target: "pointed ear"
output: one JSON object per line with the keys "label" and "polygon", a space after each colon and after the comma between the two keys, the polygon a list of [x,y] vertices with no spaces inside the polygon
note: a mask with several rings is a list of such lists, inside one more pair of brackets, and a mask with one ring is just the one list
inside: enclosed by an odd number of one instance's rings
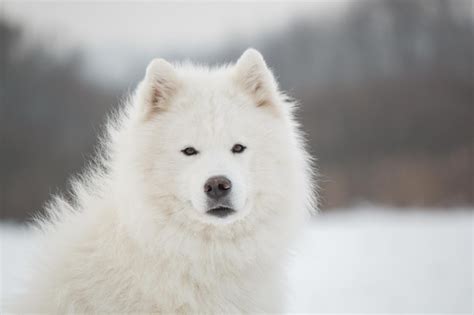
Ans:
{"label": "pointed ear", "polygon": [[266,64],[261,54],[256,49],[248,48],[238,60],[235,66],[235,78],[240,85],[255,99],[257,106],[265,106],[273,103],[278,93],[278,89],[276,81],[272,73]]}
{"label": "pointed ear", "polygon": [[164,59],[159,58],[151,61],[147,68],[145,77],[141,84],[138,94],[139,102],[144,114],[148,116],[158,111],[166,109],[168,103],[178,87],[178,82],[174,67]]}

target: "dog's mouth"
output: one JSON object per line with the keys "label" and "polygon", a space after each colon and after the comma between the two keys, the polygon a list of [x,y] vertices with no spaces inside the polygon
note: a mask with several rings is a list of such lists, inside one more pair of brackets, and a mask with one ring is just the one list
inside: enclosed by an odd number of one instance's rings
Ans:
{"label": "dog's mouth", "polygon": [[236,212],[234,209],[227,207],[221,206],[209,210],[205,213],[221,218],[222,218],[226,217]]}

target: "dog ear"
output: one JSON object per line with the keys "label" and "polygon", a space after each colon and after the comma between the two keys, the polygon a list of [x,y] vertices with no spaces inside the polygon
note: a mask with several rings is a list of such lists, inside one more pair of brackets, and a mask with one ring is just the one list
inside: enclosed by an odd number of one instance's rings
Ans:
{"label": "dog ear", "polygon": [[151,61],[147,68],[145,77],[141,84],[138,94],[140,106],[142,106],[143,112],[147,117],[155,112],[166,109],[168,103],[178,87],[178,82],[175,70],[171,64],[165,60],[160,58],[158,58]]}
{"label": "dog ear", "polygon": [[245,90],[253,96],[256,102],[257,106],[266,106],[273,103],[278,93],[278,89],[276,81],[271,71],[267,66],[261,54],[256,49],[248,48],[238,60],[235,66],[235,72],[234,74],[237,81]]}

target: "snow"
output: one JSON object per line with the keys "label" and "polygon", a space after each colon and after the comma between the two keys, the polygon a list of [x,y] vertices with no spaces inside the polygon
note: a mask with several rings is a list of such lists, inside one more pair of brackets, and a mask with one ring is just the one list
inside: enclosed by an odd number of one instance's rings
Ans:
{"label": "snow", "polygon": [[[471,314],[473,310],[473,233],[473,209],[428,210],[424,209],[392,209],[372,207],[360,207],[321,214],[311,222],[294,250],[289,272],[290,290],[291,289],[289,311],[295,313],[461,313]],[[1,279],[0,296],[3,302],[5,297],[20,290],[20,280],[27,275],[28,256],[34,248],[34,242],[29,231],[23,227],[3,222],[0,226],[1,248]]]}
{"label": "snow", "polygon": [[416,313],[472,313],[473,289],[472,257],[473,249],[473,212],[467,209],[461,210],[404,210],[365,208],[322,215],[314,222],[300,245],[290,272],[291,285],[293,292],[290,312],[357,313],[399,313],[403,312]]}
{"label": "snow", "polygon": [[6,298],[14,295],[21,291],[22,288],[21,283],[25,282],[28,272],[28,264],[30,255],[34,253],[34,241],[32,238],[32,232],[22,225],[12,224],[13,223],[0,222],[0,267],[1,273],[0,300],[0,304],[3,308],[7,299]]}

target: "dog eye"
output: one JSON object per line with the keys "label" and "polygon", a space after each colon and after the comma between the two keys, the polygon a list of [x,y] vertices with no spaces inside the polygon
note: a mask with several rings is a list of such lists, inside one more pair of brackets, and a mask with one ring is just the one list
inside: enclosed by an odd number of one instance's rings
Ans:
{"label": "dog eye", "polygon": [[246,148],[246,147],[240,144],[235,144],[232,148],[232,152],[235,153],[242,153]]}
{"label": "dog eye", "polygon": [[188,156],[194,155],[198,154],[198,152],[195,148],[191,147],[188,147],[180,151],[184,154]]}

